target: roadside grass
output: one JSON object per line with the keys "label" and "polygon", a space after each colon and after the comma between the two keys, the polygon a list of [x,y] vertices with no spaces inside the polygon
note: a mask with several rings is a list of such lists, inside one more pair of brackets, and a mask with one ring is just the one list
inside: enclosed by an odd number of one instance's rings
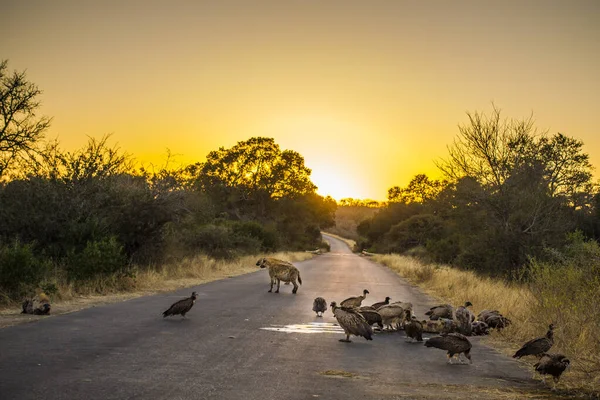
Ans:
{"label": "roadside grass", "polygon": [[[98,278],[81,283],[70,283],[59,276],[55,276],[51,282],[56,288],[56,293],[51,294],[52,310],[50,315],[57,315],[71,312],[96,305],[121,301],[154,293],[170,291],[257,271],[256,262],[259,256],[246,256],[233,260],[218,260],[202,255],[197,255],[177,262],[173,262],[148,269],[133,269],[133,274],[125,276],[115,276]],[[14,301],[0,307],[0,328],[24,322],[32,321],[44,317],[20,314],[21,309],[20,302]],[[277,252],[268,256],[291,262],[303,261],[315,256],[305,252]]]}
{"label": "roadside grass", "polygon": [[[584,305],[586,294],[560,290],[560,282],[549,291],[549,280],[535,281],[529,285],[509,283],[496,279],[483,277],[469,271],[465,271],[442,265],[426,264],[414,258],[400,255],[374,255],[373,260],[386,266],[444,303],[450,303],[456,306],[461,305],[467,300],[473,303],[473,310],[476,315],[484,309],[498,310],[513,322],[509,327],[499,332],[495,331],[490,335],[488,341],[507,355],[511,355],[527,341],[544,335],[550,322],[555,324],[555,343],[550,352],[565,354],[571,361],[570,367],[562,376],[558,387],[565,392],[576,392],[595,398],[600,398],[600,319],[598,303]],[[522,360],[530,366],[533,373],[533,365],[537,360],[532,357],[527,357]]]}

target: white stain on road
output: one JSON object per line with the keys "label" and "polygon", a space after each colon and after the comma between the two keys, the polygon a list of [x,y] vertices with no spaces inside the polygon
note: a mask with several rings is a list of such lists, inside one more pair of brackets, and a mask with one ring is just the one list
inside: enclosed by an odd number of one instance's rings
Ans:
{"label": "white stain on road", "polygon": [[331,323],[309,323],[305,324],[279,325],[272,325],[269,327],[264,327],[259,329],[279,332],[290,333],[336,333],[334,334],[344,333],[343,329],[339,325]]}

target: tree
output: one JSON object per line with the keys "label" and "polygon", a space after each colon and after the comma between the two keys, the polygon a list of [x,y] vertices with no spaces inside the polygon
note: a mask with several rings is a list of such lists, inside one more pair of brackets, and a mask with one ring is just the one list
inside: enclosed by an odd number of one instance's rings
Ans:
{"label": "tree", "polygon": [[245,141],[239,142],[230,149],[221,148],[208,154],[206,162],[200,165],[198,178],[203,187],[218,185],[241,188],[241,195],[249,196],[263,190],[270,198],[277,198],[308,194],[315,191],[316,187],[310,180],[311,170],[305,166],[303,157],[297,152],[290,150],[281,151],[279,147],[272,138],[255,137]]}
{"label": "tree", "polygon": [[542,170],[542,175],[552,197],[560,196],[569,205],[574,208],[589,206],[596,188],[592,183],[592,168],[588,154],[582,152],[583,142],[559,133],[552,136],[537,133],[531,117],[524,120],[501,120],[500,110],[494,106],[491,116],[477,112],[468,114],[469,124],[459,126],[459,134],[452,145],[448,147],[449,157],[436,163],[447,177],[454,181],[464,177],[470,177],[475,179],[491,191],[503,190],[504,184],[516,171],[521,171],[525,168]]}
{"label": "tree", "polygon": [[272,138],[255,137],[245,141],[239,142],[230,149],[221,148],[209,153],[205,162],[188,168],[191,173],[195,173],[197,185],[201,191],[209,194],[215,203],[223,205],[223,211],[234,214],[239,219],[245,218],[250,219],[255,218],[262,219],[266,217],[270,202],[284,198],[294,198],[315,193],[316,187],[310,180],[311,170],[304,165],[304,159],[299,153],[289,150],[282,151]]}
{"label": "tree", "polygon": [[491,115],[477,112],[473,113],[467,112],[469,124],[459,125],[459,134],[452,145],[448,146],[449,157],[436,163],[439,169],[449,178],[454,181],[460,178],[467,176],[474,178],[486,186],[499,187],[510,176],[511,170],[515,165],[521,164],[521,160],[531,155],[534,151],[533,139],[536,134],[532,118],[522,121],[501,119],[501,111],[494,106]]}
{"label": "tree", "polygon": [[394,186],[388,190],[388,199],[390,202],[413,203],[424,203],[437,197],[438,195],[448,183],[447,181],[431,180],[424,174],[417,174],[410,182],[406,188],[402,188],[398,186]]}
{"label": "tree", "polygon": [[35,152],[35,144],[42,139],[51,122],[51,118],[44,116],[37,118],[36,111],[40,105],[38,96],[42,93],[35,84],[27,81],[25,72],[14,72],[10,75],[7,71],[7,60],[2,60],[0,64],[0,180],[19,158],[25,158]]}

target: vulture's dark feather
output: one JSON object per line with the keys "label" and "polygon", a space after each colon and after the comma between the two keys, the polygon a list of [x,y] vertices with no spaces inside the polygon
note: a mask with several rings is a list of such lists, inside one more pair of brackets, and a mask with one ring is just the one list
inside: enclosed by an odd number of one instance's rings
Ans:
{"label": "vulture's dark feather", "polygon": [[404,330],[407,337],[417,341],[422,342],[423,340],[422,336],[423,330],[423,326],[421,322],[416,319],[416,317],[412,316],[410,310],[405,310],[406,315],[406,319],[404,325]]}
{"label": "vulture's dark feather", "polygon": [[377,324],[382,330],[383,328],[382,318],[381,316],[377,311],[364,308],[363,310],[362,306],[358,311],[365,319],[369,325]]}
{"label": "vulture's dark feather", "polygon": [[194,303],[197,298],[197,293],[193,292],[191,296],[187,298],[180,300],[174,303],[170,308],[163,312],[163,318],[168,316],[179,315],[185,318],[185,314],[193,307]]}
{"label": "vulture's dark feather", "polygon": [[553,337],[553,331],[554,325],[550,324],[547,332],[545,337],[537,338],[529,341],[522,346],[513,356],[513,358],[520,358],[524,356],[531,355],[540,356],[548,351],[552,347],[554,342]]}
{"label": "vulture's dark feather", "polygon": [[313,306],[312,310],[317,313],[318,318],[319,316],[320,318],[327,309],[327,304],[325,299],[321,297],[318,297],[314,299]]}
{"label": "vulture's dark feather", "polygon": [[447,351],[448,361],[450,363],[452,357],[458,353],[459,357],[461,353],[466,356],[470,363],[472,363],[470,352],[472,346],[467,337],[459,333],[449,333],[434,337],[431,338],[425,342],[425,346],[438,348]]}
{"label": "vulture's dark feather", "polygon": [[49,315],[50,313],[51,307],[49,303],[44,303],[37,308],[33,310],[33,314],[36,315]]}
{"label": "vulture's dark feather", "polygon": [[372,307],[376,310],[380,307],[381,307],[388,304],[391,299],[390,297],[386,297],[384,301],[375,303],[370,306]]}
{"label": "vulture's dark feather", "polygon": [[559,381],[561,375],[566,369],[570,364],[570,360],[561,354],[543,354],[539,362],[534,365],[536,371],[543,375],[552,375],[554,380],[555,384]]}
{"label": "vulture's dark feather", "polygon": [[449,319],[453,319],[453,311],[454,311],[452,306],[448,304],[443,304],[445,305],[441,305],[433,307],[427,312],[424,314],[430,317],[430,320],[437,320],[441,318]]}

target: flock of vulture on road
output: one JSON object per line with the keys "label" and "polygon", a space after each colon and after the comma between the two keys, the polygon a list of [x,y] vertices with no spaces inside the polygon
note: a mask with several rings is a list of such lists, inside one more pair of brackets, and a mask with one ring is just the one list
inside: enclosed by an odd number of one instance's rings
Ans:
{"label": "flock of vulture on road", "polygon": [[[448,304],[432,307],[425,315],[429,316],[429,321],[425,320],[419,321],[414,314],[411,303],[399,302],[390,303],[391,297],[386,297],[384,301],[375,303],[370,306],[361,306],[369,291],[365,289],[361,296],[351,297],[341,302],[339,307],[335,301],[330,304],[334,316],[346,334],[346,338],[339,340],[343,342],[350,342],[351,335],[364,337],[367,341],[373,339],[373,325],[377,324],[379,329],[398,330],[403,329],[407,338],[412,342],[423,342],[423,332],[441,334],[425,340],[425,346],[447,350],[448,363],[452,364],[455,357],[462,365],[461,354],[472,364],[471,353],[472,345],[467,336],[488,334],[490,329],[503,329],[512,322],[496,310],[483,310],[476,318],[469,308],[473,305],[468,301],[456,310]],[[554,325],[550,324],[545,336],[527,341],[512,357],[519,358],[530,355],[538,357],[540,361],[534,365],[535,370],[543,376],[550,375],[554,378],[554,389],[565,369],[569,366],[570,362],[564,355],[548,353],[554,342],[553,333]],[[325,298],[317,297],[313,303],[313,310],[319,318],[328,309]]]}
{"label": "flock of vulture on road", "polygon": [[[339,325],[344,331],[346,336],[340,342],[351,342],[350,335],[359,336],[369,340],[373,340],[373,325],[377,325],[379,330],[397,331],[402,329],[410,342],[424,342],[426,347],[433,347],[447,351],[448,364],[454,364],[455,357],[459,363],[472,362],[471,353],[472,345],[467,336],[488,334],[490,329],[503,329],[512,322],[496,310],[483,310],[476,318],[469,308],[473,305],[468,301],[462,306],[455,308],[448,304],[433,307],[425,313],[429,320],[418,320],[413,312],[412,303],[397,301],[390,304],[390,296],[369,306],[361,306],[369,293],[366,288],[361,295],[345,299],[339,306],[333,301],[329,305]],[[544,376],[551,375],[554,380],[554,388],[570,362],[563,354],[547,353],[554,344],[553,330],[555,326],[551,323],[545,336],[528,341],[513,355],[514,359],[530,355],[539,357],[539,362],[534,365],[536,371]],[[268,268],[271,281],[271,293],[274,283],[277,283],[277,293],[281,281],[294,283],[293,294],[297,292],[298,286],[295,281],[302,283],[299,272],[292,264],[279,260],[262,257],[256,264],[262,268]],[[189,312],[198,296],[194,291],[190,297],[176,302],[170,308],[163,312],[163,317],[178,315],[184,317]],[[317,296],[314,300],[312,310],[321,318],[328,308],[326,299]],[[440,334],[423,340],[423,332]],[[463,362],[461,354],[467,359]]]}

